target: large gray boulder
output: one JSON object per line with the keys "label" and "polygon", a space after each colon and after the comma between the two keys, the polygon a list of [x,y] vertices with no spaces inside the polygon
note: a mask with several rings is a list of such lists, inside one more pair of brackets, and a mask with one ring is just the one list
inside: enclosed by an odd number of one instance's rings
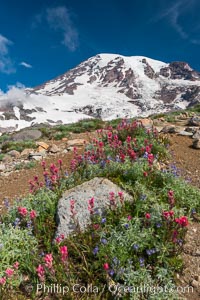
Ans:
{"label": "large gray boulder", "polygon": [[[76,227],[70,213],[70,200],[75,200],[75,210],[77,213],[75,217],[79,224],[81,230],[84,230],[91,221],[90,217],[90,213],[88,209],[88,200],[94,197],[94,211],[101,215],[102,215],[105,209],[109,207],[109,193],[112,191],[117,195],[119,191],[123,191],[121,188],[109,180],[105,178],[97,178],[97,177],[93,179],[71,189],[65,192],[60,200],[59,199],[57,210],[57,223],[58,225],[56,235],[64,234],[65,237],[69,236],[69,234],[73,233]],[[132,197],[128,194],[124,192],[124,196],[126,200],[131,201]]]}
{"label": "large gray boulder", "polygon": [[40,138],[41,138],[42,134],[40,130],[36,129],[25,129],[27,130],[23,130],[19,132],[15,133],[11,136],[11,139],[14,141],[23,141],[32,140],[36,140]]}

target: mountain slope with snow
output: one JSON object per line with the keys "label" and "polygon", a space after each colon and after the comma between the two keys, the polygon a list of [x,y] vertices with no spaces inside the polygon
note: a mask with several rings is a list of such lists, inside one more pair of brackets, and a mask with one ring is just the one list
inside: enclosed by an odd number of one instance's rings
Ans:
{"label": "mountain slope with snow", "polygon": [[100,54],[83,62],[73,69],[58,77],[32,89],[22,90],[12,89],[8,94],[0,95],[0,127],[13,127],[22,128],[35,123],[47,122],[51,124],[66,123],[75,122],[80,119],[91,117],[97,117],[105,120],[123,117],[146,116],[150,114],[173,109],[182,108],[192,105],[200,101],[200,73],[196,72],[186,62],[179,62],[165,63],[141,56],[136,56],[126,57],[121,55],[109,54]]}

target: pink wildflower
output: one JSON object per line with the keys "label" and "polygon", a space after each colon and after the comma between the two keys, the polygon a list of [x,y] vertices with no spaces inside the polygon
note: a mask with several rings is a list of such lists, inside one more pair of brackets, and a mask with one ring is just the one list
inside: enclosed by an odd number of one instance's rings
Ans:
{"label": "pink wildflower", "polygon": [[0,280],[0,285],[4,285],[6,282],[6,277],[1,277]]}
{"label": "pink wildflower", "polygon": [[120,202],[123,203],[124,201],[124,194],[121,190],[120,192],[119,190],[118,195],[120,199]]}
{"label": "pink wildflower", "polygon": [[18,207],[18,211],[21,216],[24,217],[26,216],[28,212],[26,208],[24,207]]}
{"label": "pink wildflower", "polygon": [[53,258],[52,254],[46,254],[45,258],[44,256],[45,266],[50,269],[52,268]]}
{"label": "pink wildflower", "polygon": [[73,218],[77,213],[74,208],[75,208],[75,200],[71,199],[70,202],[70,211],[72,215]]}
{"label": "pink wildflower", "polygon": [[45,272],[44,267],[41,265],[39,265],[36,269],[38,277],[39,277],[40,281],[44,281],[45,277],[44,278]]}
{"label": "pink wildflower", "polygon": [[13,268],[17,270],[19,266],[19,262],[17,261],[13,264]]}
{"label": "pink wildflower", "polygon": [[61,254],[61,258],[62,262],[65,262],[68,257],[68,250],[67,246],[61,246],[59,249]]}
{"label": "pink wildflower", "polygon": [[145,216],[146,219],[150,219],[151,217],[150,213],[146,213]]}
{"label": "pink wildflower", "polygon": [[60,158],[58,161],[59,166],[63,165],[62,164],[62,160]]}
{"label": "pink wildflower", "polygon": [[36,212],[37,211],[33,210],[30,212],[30,217],[31,219],[35,219],[36,217]]}
{"label": "pink wildflower", "polygon": [[92,197],[88,202],[88,209],[91,215],[92,214],[94,213],[94,197]]}
{"label": "pink wildflower", "polygon": [[5,272],[7,276],[8,277],[12,277],[12,276],[14,272],[14,270],[10,268],[7,268]]}
{"label": "pink wildflower", "polygon": [[104,270],[109,270],[109,264],[108,263],[104,263],[103,266]]}

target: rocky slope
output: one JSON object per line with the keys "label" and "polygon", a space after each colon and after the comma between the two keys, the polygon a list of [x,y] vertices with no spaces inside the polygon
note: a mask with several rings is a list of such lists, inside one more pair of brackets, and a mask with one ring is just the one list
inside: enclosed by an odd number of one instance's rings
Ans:
{"label": "rocky slope", "polygon": [[0,132],[5,128],[10,131],[29,126],[36,123],[47,122],[51,124],[57,124],[75,122],[80,119],[91,117],[101,118],[105,120],[122,117],[145,116],[156,112],[160,112],[183,108],[200,102],[200,73],[195,71],[186,62],[173,62],[169,64],[140,56],[127,57],[113,54],[100,54],[85,61],[75,68],[56,78],[32,89],[20,90],[11,91],[9,94],[0,96]]}

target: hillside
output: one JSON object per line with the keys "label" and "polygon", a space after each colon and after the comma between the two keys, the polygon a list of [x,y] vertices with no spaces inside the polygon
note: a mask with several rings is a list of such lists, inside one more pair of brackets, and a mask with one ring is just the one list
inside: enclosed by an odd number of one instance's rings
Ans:
{"label": "hillside", "polygon": [[[37,147],[30,152],[23,148],[27,146],[24,140],[20,142],[8,140],[3,142],[3,165],[16,166],[11,170],[4,169],[0,174],[1,183],[0,190],[2,198],[9,197],[14,205],[9,207],[6,199],[7,214],[3,203],[3,210],[0,242],[2,246],[0,254],[4,260],[0,268],[0,289],[2,300],[7,299],[7,294],[13,286],[11,299],[16,299],[16,295],[24,299],[88,299],[96,299],[97,295],[104,299],[112,299],[114,295],[110,287],[120,285],[122,293],[122,286],[151,286],[168,287],[164,294],[140,291],[140,295],[127,292],[121,295],[123,299],[134,299],[157,297],[151,299],[178,299],[180,295],[176,291],[176,286],[185,287],[182,296],[188,299],[197,300],[199,296],[199,279],[198,275],[199,231],[199,171],[200,151],[192,147],[193,141],[191,137],[198,132],[199,127],[187,125],[190,120],[198,120],[198,114],[190,111],[184,114],[155,116],[151,119],[129,120],[116,120],[106,124],[99,121],[83,121],[73,125],[68,125],[56,128],[38,128],[44,135],[34,142]],[[68,287],[70,292],[67,296],[57,295],[55,291],[36,291],[36,283],[50,285],[55,282]],[[78,227],[91,218],[91,223],[85,232]],[[73,286],[78,284],[84,287],[84,295],[78,291],[74,292]],[[11,135],[12,140],[26,135],[24,131]],[[108,206],[106,212],[101,206],[107,198]],[[68,237],[66,232],[74,228],[75,233]],[[27,160],[32,161],[36,160],[35,164],[27,166]],[[188,175],[195,188],[186,182]],[[188,137],[188,127],[194,130]],[[105,184],[104,188],[99,190],[99,184]],[[17,201],[13,202],[14,197],[21,197]],[[10,155],[13,161],[6,161]],[[172,157],[168,156],[168,150],[172,153]],[[22,245],[15,240],[23,240]],[[41,186],[41,182],[45,183],[46,188]],[[21,154],[25,151],[27,159]],[[12,249],[12,255],[6,248]],[[124,281],[125,275],[129,282]],[[173,294],[170,293],[169,288],[173,290]],[[56,243],[52,243],[56,236]],[[19,264],[16,269],[16,260]],[[90,289],[87,285],[89,279]],[[97,185],[98,177],[100,181]]]}
{"label": "hillside", "polygon": [[99,118],[105,120],[109,120],[122,117],[128,118],[138,116],[147,116],[154,113],[182,109],[199,103],[200,81],[200,73],[194,70],[185,62],[177,62],[165,63],[141,56],[132,56],[128,57],[120,55],[110,54],[100,54],[86,60],[76,67],[61,75],[35,88],[23,89],[12,88],[8,93],[0,95],[0,132],[18,130],[35,124],[44,123],[52,125],[71,123],[86,118]]}

